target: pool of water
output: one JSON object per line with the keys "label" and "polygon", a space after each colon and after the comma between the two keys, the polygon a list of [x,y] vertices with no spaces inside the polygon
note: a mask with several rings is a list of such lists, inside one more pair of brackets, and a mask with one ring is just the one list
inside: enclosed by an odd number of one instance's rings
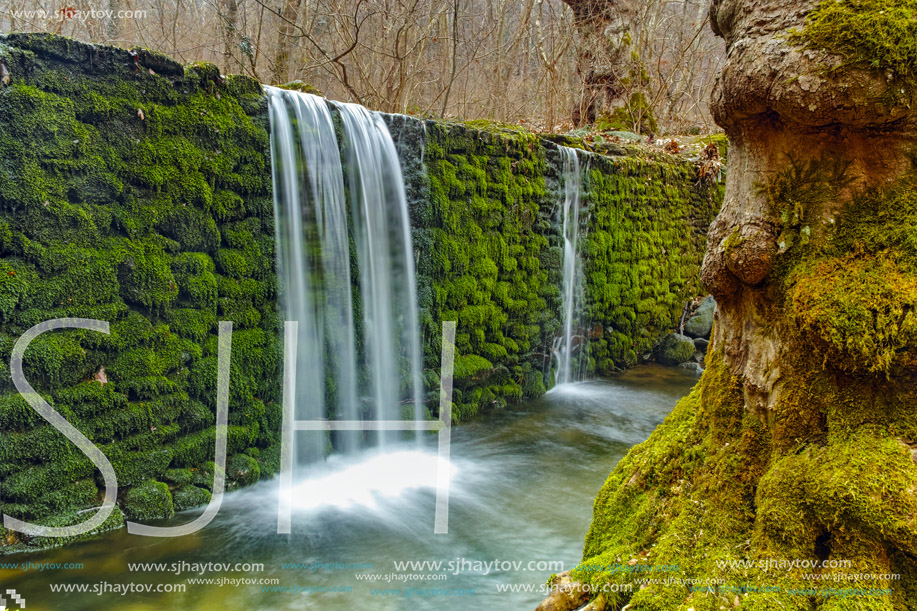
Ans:
{"label": "pool of water", "polygon": [[[371,453],[334,460],[299,475],[293,498],[293,534],[277,535],[278,484],[276,479],[225,495],[219,515],[202,531],[180,538],[147,538],[116,531],[79,545],[35,554],[2,557],[3,562],[46,563],[45,570],[0,570],[3,590],[12,589],[25,598],[28,610],[258,610],[403,610],[533,609],[545,596],[539,588],[551,574],[573,567],[579,561],[595,495],[610,471],[631,446],[644,440],[696,381],[696,377],[681,370],[645,365],[612,378],[558,387],[544,397],[485,416],[453,429],[449,468],[452,474],[447,534],[434,534],[436,454],[435,435],[425,447],[411,442],[381,455]],[[183,512],[164,525],[189,522],[198,512]],[[83,568],[47,568],[47,563],[79,563]],[[51,591],[60,586],[85,588],[85,593]],[[232,564],[229,571],[213,565]],[[162,565],[138,567],[137,563]]]}

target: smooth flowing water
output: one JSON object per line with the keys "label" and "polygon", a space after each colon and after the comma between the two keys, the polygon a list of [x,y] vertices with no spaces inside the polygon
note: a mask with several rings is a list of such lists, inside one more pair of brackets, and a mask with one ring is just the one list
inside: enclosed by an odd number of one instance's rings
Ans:
{"label": "smooth flowing water", "polygon": [[[287,321],[298,321],[296,373],[296,417],[301,420],[328,418],[329,412],[354,420],[359,419],[356,389],[356,362],[345,192],[342,166],[332,118],[326,103],[320,98],[268,87],[271,122],[271,147],[281,304]],[[324,443],[315,435],[297,439],[297,452],[302,463],[315,462],[324,456]],[[325,356],[334,356],[333,370],[338,381],[334,405],[326,405]],[[351,435],[345,445],[358,445]]]}
{"label": "smooth flowing water", "polygon": [[[403,175],[395,144],[381,115],[356,104],[337,103],[336,107],[343,123],[350,193],[353,199],[352,214],[359,261],[368,361],[372,379],[366,393],[372,397],[377,418],[383,420],[402,420],[399,400],[406,396],[413,405],[412,418],[423,419],[422,403],[423,393],[417,290],[410,226]],[[401,375],[402,363],[406,363],[409,374],[406,379]]]}
{"label": "smooth flowing water", "polygon": [[[355,104],[334,104],[343,136],[339,143],[329,102],[318,96],[269,87],[271,142],[281,304],[287,321],[296,321],[295,416],[297,420],[335,419],[357,421],[365,417],[391,421],[404,419],[403,404],[408,406],[408,419],[423,419],[421,361],[416,282],[404,182],[395,146],[381,116]],[[329,445],[319,432],[298,433],[295,442],[300,465],[316,463],[325,457]],[[332,440],[336,451],[352,452],[363,442],[358,431],[344,431]],[[359,271],[359,293],[354,293],[351,272],[353,263]],[[395,432],[380,435],[379,443],[398,438]],[[354,314],[357,299],[363,314],[359,321]]]}
{"label": "smooth flowing water", "polygon": [[580,211],[582,195],[582,179],[579,158],[576,150],[568,147],[559,147],[563,159],[562,178],[564,186],[561,212],[564,245],[562,294],[563,298],[563,334],[559,339],[559,345],[556,349],[558,364],[556,379],[558,385],[568,384],[582,379],[582,364],[584,353],[581,345],[575,345],[576,333],[581,331],[579,317],[581,312],[582,270],[579,247],[580,229]]}
{"label": "smooth flowing water", "polygon": [[[5,560],[39,563],[82,563],[82,568],[0,572],[4,588],[14,588],[27,599],[29,610],[130,611],[177,609],[187,611],[279,609],[328,611],[379,610],[533,610],[544,595],[538,588],[551,574],[578,563],[591,514],[592,501],[611,469],[631,446],[645,439],[697,379],[681,370],[646,365],[613,378],[564,386],[544,397],[488,415],[454,429],[452,448],[452,490],[448,535],[433,535],[435,495],[435,435],[425,451],[413,443],[393,444],[385,454],[369,449],[299,471],[292,535],[276,533],[277,480],[227,494],[215,522],[195,535],[170,539],[144,538],[117,531],[75,546]],[[52,593],[51,584],[83,585],[88,592]],[[112,589],[131,583],[153,591],[121,595]],[[190,510],[161,525],[186,523],[199,513]],[[434,565],[397,567],[407,561],[444,563],[438,569]],[[128,563],[157,563],[162,566],[131,570]],[[229,570],[197,566],[208,563],[230,564]],[[277,581],[234,585],[240,579]],[[184,586],[184,592],[155,591]]]}

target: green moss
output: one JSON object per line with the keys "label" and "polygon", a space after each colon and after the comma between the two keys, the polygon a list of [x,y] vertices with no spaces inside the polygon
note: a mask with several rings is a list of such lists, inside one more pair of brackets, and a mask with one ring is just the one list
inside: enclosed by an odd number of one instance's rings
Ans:
{"label": "green moss", "polygon": [[418,265],[421,314],[425,338],[425,365],[435,377],[440,353],[440,320],[457,320],[455,419],[467,418],[482,409],[521,399],[525,372],[521,365],[535,362],[537,352],[549,342],[544,319],[555,319],[557,308],[556,288],[552,288],[542,255],[549,243],[545,234],[550,230],[550,203],[545,185],[546,153],[534,135],[521,129],[475,123],[472,130],[468,125],[428,124],[425,188],[428,194],[413,213],[421,230],[415,234],[415,243],[425,248]]}
{"label": "green moss", "polygon": [[655,349],[656,357],[659,362],[670,365],[675,365],[690,361],[696,350],[693,341],[689,338],[685,336],[673,333],[666,336]]}
{"label": "green moss", "polygon": [[[174,456],[171,465],[175,467],[193,467],[212,460],[215,446],[215,427],[211,427],[204,430],[187,435],[178,440],[173,447]],[[230,454],[240,452],[249,446],[257,436],[258,431],[249,427],[236,426],[230,425],[227,429],[227,450]]]}
{"label": "green moss", "polygon": [[314,95],[322,96],[322,92],[312,85],[299,80],[296,80],[280,86],[282,88],[297,91]]}
{"label": "green moss", "polygon": [[481,373],[492,369],[493,365],[490,361],[475,355],[459,355],[455,358],[454,371],[455,377],[459,379],[472,377]]}
{"label": "green moss", "polygon": [[536,370],[532,370],[525,374],[522,389],[522,396],[528,398],[539,397],[545,394],[547,390],[544,382],[544,378],[541,371]]}
{"label": "green moss", "polygon": [[215,475],[217,471],[217,465],[212,461],[207,461],[202,464],[200,468],[191,469],[192,477],[192,484],[198,487],[207,489],[212,492],[214,487]]}
{"label": "green moss", "polygon": [[640,134],[657,134],[658,128],[653,109],[642,91],[634,91],[625,104],[614,109],[610,115],[606,114],[598,118],[595,123],[595,128],[604,131],[628,131]]}
{"label": "green moss", "polygon": [[[501,126],[484,122],[456,125],[427,122],[426,127],[425,177],[408,177],[408,188],[424,194],[412,208],[415,246],[419,248],[418,277],[428,390],[438,379],[440,320],[457,320],[455,418],[464,419],[487,407],[496,407],[544,392],[552,383],[550,356],[554,339],[560,333],[563,244],[557,203],[564,193],[556,147],[538,140],[519,126]],[[590,168],[584,180],[582,249],[585,266],[586,322],[596,336],[587,346],[590,372],[606,373],[637,363],[637,355],[650,351],[659,337],[673,329],[685,300],[700,292],[698,276],[705,234],[723,194],[695,188],[695,169],[688,164],[668,159],[665,163],[634,159],[614,159],[593,155],[580,161]],[[438,400],[433,392],[429,406],[434,409]]]}
{"label": "green moss", "polygon": [[[853,537],[856,533],[870,537],[878,536],[904,545],[914,533],[906,508],[914,499],[917,480],[908,446],[875,427],[863,426],[850,435],[833,439],[824,447],[807,447],[803,452],[787,456],[774,463],[759,484],[759,502],[756,535],[793,552],[807,549],[825,529],[845,531],[853,524],[860,528],[850,529]],[[835,475],[841,471],[858,474],[855,483]],[[870,467],[876,464],[884,465],[881,473]]]}
{"label": "green moss", "polygon": [[172,496],[166,483],[149,480],[128,490],[124,497],[123,505],[125,513],[131,520],[148,521],[172,517],[174,510]]}
{"label": "green moss", "polygon": [[23,503],[33,503],[43,496],[47,491],[62,488],[70,483],[91,476],[95,470],[94,466],[81,454],[74,450],[57,457],[54,461],[35,465],[27,462],[25,467],[13,463],[16,469],[2,480],[0,488],[4,498],[14,502]]}
{"label": "green moss", "polygon": [[230,482],[235,486],[247,486],[259,481],[261,475],[260,470],[260,465],[256,459],[246,454],[238,454],[231,457],[227,460],[226,475]]}
{"label": "green moss", "polygon": [[887,251],[876,255],[860,253],[823,260],[799,267],[789,279],[788,312],[802,329],[810,333],[829,349],[829,358],[853,371],[860,369],[889,374],[898,367],[917,369],[917,277],[904,273]]}
{"label": "green moss", "polygon": [[174,469],[169,469],[164,472],[161,477],[163,481],[172,483],[181,486],[188,484],[192,481],[192,472],[188,469],[183,469],[178,468]]}
{"label": "green moss", "polygon": [[94,507],[97,500],[97,489],[95,483],[92,479],[85,479],[67,485],[61,488],[49,490],[37,500],[35,513],[39,515],[68,515],[75,512]]}
{"label": "green moss", "polygon": [[740,233],[737,227],[727,238],[723,245],[724,252],[727,256],[733,251],[741,247],[745,243],[745,238]]}
{"label": "green moss", "polygon": [[687,585],[657,585],[641,589],[637,579],[645,578],[647,573],[612,571],[613,566],[634,564],[678,566],[677,574],[653,576],[687,578],[725,578],[727,584],[753,583],[753,576],[733,575],[716,564],[718,560],[733,559],[744,550],[753,526],[755,485],[770,449],[761,424],[743,413],[741,387],[722,362],[722,354],[711,353],[703,379],[690,395],[682,400],[648,440],[632,449],[613,471],[596,500],[593,520],[585,545],[582,564],[574,571],[577,578],[599,586],[610,583],[634,583],[634,592],[614,594],[608,601],[620,606],[628,602],[638,608],[657,609],[718,608],[722,603],[732,607],[732,596],[691,594]]}
{"label": "green moss", "polygon": [[725,133],[716,133],[700,138],[699,143],[705,146],[711,143],[716,144],[720,158],[726,164],[728,157],[729,140]]}
{"label": "green moss", "polygon": [[[3,40],[2,58],[13,79],[0,96],[0,187],[0,252],[0,361],[8,363],[13,343],[28,327],[51,318],[79,316],[109,321],[111,335],[79,330],[50,331],[34,341],[25,354],[25,375],[50,403],[106,453],[124,487],[163,477],[170,467],[199,468],[212,457],[217,319],[235,322],[230,439],[231,453],[276,441],[262,431],[262,423],[279,429],[279,421],[266,421],[266,410],[277,413],[279,359],[276,318],[272,210],[266,110],[260,85],[247,78],[222,79],[214,66],[198,65],[186,71],[169,59],[141,50],[137,72],[127,51],[88,45],[49,35],[13,35]],[[0,365],[0,428],[13,436],[2,447],[0,494],[13,515],[39,519],[84,508],[98,492],[94,468],[74,446],[52,431],[13,390],[7,365]],[[108,383],[92,382],[103,370]]]}
{"label": "green moss", "polygon": [[275,443],[261,450],[257,459],[262,479],[268,479],[276,473],[280,471],[280,466],[281,448],[280,443]]}
{"label": "green moss", "polygon": [[190,485],[185,485],[173,491],[173,502],[175,511],[182,511],[204,505],[208,504],[211,499],[211,494],[207,490]]}
{"label": "green moss", "polygon": [[899,77],[910,79],[917,75],[917,22],[914,17],[917,12],[917,2],[913,0],[857,0],[846,2],[822,0],[808,16],[804,30],[795,34],[796,38],[811,48],[822,49],[841,56],[848,62],[880,70],[889,70]]}
{"label": "green moss", "polygon": [[[115,507],[112,513],[103,524],[88,533],[70,537],[34,537],[5,549],[11,553],[19,551],[27,552],[69,545],[92,538],[102,533],[123,528],[125,519],[121,509]],[[35,521],[44,526],[60,527],[71,526],[87,520],[87,513],[68,513],[46,517]]]}
{"label": "green moss", "polygon": [[[721,193],[698,190],[692,181],[693,169],[687,165],[650,162],[633,159],[612,160],[596,157],[591,160],[592,168],[587,175],[585,185],[585,202],[590,221],[583,249],[587,318],[591,325],[602,328],[602,336],[589,343],[589,355],[599,373],[607,373],[633,365],[637,356],[651,351],[659,338],[676,327],[685,301],[702,292],[698,278],[706,230],[719,207]],[[642,202],[641,206],[633,207],[634,200]]]}
{"label": "green moss", "polygon": [[[825,240],[818,247],[800,251],[781,262],[780,269],[783,279],[784,298],[790,319],[823,349],[823,357],[850,371],[891,374],[899,370],[917,368],[917,319],[912,312],[917,298],[917,244],[914,240],[912,228],[917,225],[917,198],[914,194],[915,175],[911,173],[896,183],[881,189],[862,193],[856,196],[837,218],[825,223]],[[821,198],[812,198],[812,221],[822,214],[823,206],[835,190],[826,186],[814,190]]]}

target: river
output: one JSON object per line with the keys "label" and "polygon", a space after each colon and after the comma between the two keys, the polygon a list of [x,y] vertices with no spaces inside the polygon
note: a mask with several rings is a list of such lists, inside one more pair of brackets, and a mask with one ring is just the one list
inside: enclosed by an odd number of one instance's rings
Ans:
{"label": "river", "polygon": [[[333,456],[323,465],[298,474],[291,535],[276,535],[278,487],[276,478],[225,495],[220,513],[209,526],[195,534],[179,538],[147,538],[116,531],[78,545],[40,553],[4,557],[4,562],[45,563],[45,570],[0,570],[4,590],[13,589],[26,600],[28,610],[256,610],[261,609],[341,611],[346,610],[532,610],[545,596],[539,588],[551,574],[576,565],[591,518],[592,501],[610,471],[632,445],[642,442],[696,382],[696,377],[679,369],[646,365],[606,379],[560,386],[541,398],[486,414],[453,429],[448,534],[434,535],[436,436],[425,449],[414,442],[388,449],[386,454],[358,454],[342,460]],[[190,510],[158,525],[173,525],[190,521],[199,512]],[[51,592],[61,584],[84,587],[85,592]],[[47,568],[47,563],[81,564],[82,568]],[[157,567],[131,570],[128,563],[161,564]],[[126,583],[136,591],[122,594]],[[272,582],[237,584],[241,580]],[[231,564],[230,571],[214,565]]]}

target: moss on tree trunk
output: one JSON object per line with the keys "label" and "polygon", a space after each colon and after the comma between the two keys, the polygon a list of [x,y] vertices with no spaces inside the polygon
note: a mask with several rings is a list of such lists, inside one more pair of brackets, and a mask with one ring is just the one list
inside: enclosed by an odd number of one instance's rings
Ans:
{"label": "moss on tree trunk", "polygon": [[[730,52],[713,97],[714,114],[731,139],[730,170],[724,207],[710,229],[702,278],[719,303],[707,369],[700,383],[646,442],[633,449],[614,470],[598,496],[581,567],[573,576],[596,585],[630,583],[634,590],[606,594],[607,601],[632,611],[690,609],[912,609],[917,602],[917,331],[917,174],[914,169],[913,63],[906,52],[894,61],[862,62],[824,33],[849,22],[850,14],[834,3],[714,0],[712,14],[716,32],[725,38]],[[899,12],[913,2],[843,4],[872,26],[873,35],[900,31]],[[698,581],[640,586],[647,573],[613,570],[617,566],[679,566],[679,572],[648,576]],[[820,563],[816,568],[786,566],[793,560]],[[848,590],[873,591],[872,595],[851,596]],[[872,574],[853,582],[850,574]],[[769,559],[785,564],[764,568]]]}

